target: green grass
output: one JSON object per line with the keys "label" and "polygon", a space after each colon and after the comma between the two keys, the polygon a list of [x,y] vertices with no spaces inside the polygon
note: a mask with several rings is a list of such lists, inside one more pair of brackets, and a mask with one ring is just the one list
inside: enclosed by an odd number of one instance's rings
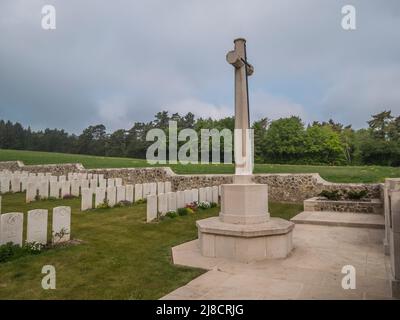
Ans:
{"label": "green grass", "polygon": [[[383,182],[384,178],[389,177],[400,177],[400,167],[364,166],[320,166],[296,165],[256,164],[255,169],[255,173],[319,173],[325,180],[333,182],[360,182],[364,183]],[[0,161],[7,161],[20,160],[27,164],[44,164],[73,163],[77,162],[81,163],[87,168],[112,168],[135,167],[149,167],[150,165],[144,160],[138,159],[107,157],[101,157],[82,155],[26,151],[4,150],[0,150]],[[231,174],[235,171],[233,165],[226,165],[222,164],[218,165],[179,165],[169,165],[177,174]]]}
{"label": "green grass", "polygon": [[[39,201],[28,204],[24,204],[24,194],[3,194],[3,212],[24,212],[36,208],[50,209],[60,205],[72,206],[72,237],[84,241],[78,245],[48,250],[39,255],[27,256],[15,260],[0,264],[0,299],[157,299],[188,282],[203,273],[204,270],[173,265],[171,261],[171,247],[197,238],[196,220],[219,214],[219,208],[214,208],[198,213],[154,223],[145,223],[146,203],[121,208],[94,210],[84,213],[79,210],[80,199]],[[271,215],[289,219],[303,209],[301,204],[286,204],[270,203]],[[56,290],[43,290],[40,285],[44,275],[41,272],[43,265],[53,265],[56,269]]]}

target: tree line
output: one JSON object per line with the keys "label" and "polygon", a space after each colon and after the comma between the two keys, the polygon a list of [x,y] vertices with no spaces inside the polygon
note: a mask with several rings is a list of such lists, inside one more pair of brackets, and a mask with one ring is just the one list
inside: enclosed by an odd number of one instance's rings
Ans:
{"label": "tree line", "polygon": [[[254,130],[255,163],[321,164],[334,165],[377,165],[400,166],[400,116],[393,116],[391,111],[384,111],[370,117],[367,128],[355,130],[351,125],[345,125],[330,120],[326,122],[314,122],[306,126],[299,117],[294,116],[271,121],[267,117],[256,121],[251,125]],[[169,120],[177,121],[178,131],[185,128],[191,128],[200,133],[200,129],[234,129],[234,117],[228,117],[217,120],[209,118],[196,118],[191,112],[184,115],[176,113],[170,115],[166,110],[157,113],[152,121],[146,122],[135,122],[129,130],[120,129],[108,134],[103,124],[94,125],[87,128],[79,135],[69,133],[62,129],[49,129],[34,131],[29,127],[25,128],[19,123],[13,123],[9,121],[0,120],[0,149],[9,149],[54,152],[106,156],[140,158],[145,159],[147,148],[154,142],[146,140],[146,133],[153,128],[159,128],[168,131]]]}

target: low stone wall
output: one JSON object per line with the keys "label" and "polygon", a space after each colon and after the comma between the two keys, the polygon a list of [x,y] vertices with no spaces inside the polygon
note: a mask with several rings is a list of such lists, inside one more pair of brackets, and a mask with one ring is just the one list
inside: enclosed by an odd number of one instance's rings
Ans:
{"label": "low stone wall", "polygon": [[[85,169],[82,164],[30,165],[26,166],[21,162],[0,162],[0,168],[12,170],[21,170],[33,172],[50,172],[54,175],[65,175],[69,172],[78,172],[103,173],[105,178],[114,178],[119,177],[123,179],[124,184],[130,184],[161,181],[171,181],[173,191],[219,185],[232,183],[233,179],[233,175],[177,175],[169,167],[147,168],[124,168],[102,169]],[[322,190],[339,190],[356,191],[367,190],[367,199],[383,199],[383,184],[360,184],[330,183],[321,178],[316,172],[315,174],[254,174],[254,182],[268,184],[269,188],[269,197],[271,201],[294,202],[301,202],[305,200],[319,195]]]}
{"label": "low stone wall", "polygon": [[326,199],[319,197],[314,197],[304,201],[304,211],[322,211],[345,212],[361,213],[376,214],[383,214],[383,202],[379,199],[370,199],[370,201],[350,201],[346,200],[334,201]]}

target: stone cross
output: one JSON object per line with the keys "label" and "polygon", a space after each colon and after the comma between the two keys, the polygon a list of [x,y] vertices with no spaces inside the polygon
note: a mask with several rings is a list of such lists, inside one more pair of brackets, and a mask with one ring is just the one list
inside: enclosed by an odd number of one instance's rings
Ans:
{"label": "stone cross", "polygon": [[235,175],[244,176],[251,176],[253,172],[253,165],[251,140],[249,134],[250,125],[249,110],[248,85],[248,76],[252,75],[254,71],[254,67],[247,62],[246,51],[246,40],[242,38],[234,39],[235,49],[229,52],[226,57],[227,62],[234,66],[235,70],[235,153]]}

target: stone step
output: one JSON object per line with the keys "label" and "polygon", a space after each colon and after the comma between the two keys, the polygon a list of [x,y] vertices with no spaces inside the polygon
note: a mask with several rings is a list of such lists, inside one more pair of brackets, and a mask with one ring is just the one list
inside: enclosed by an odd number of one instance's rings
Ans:
{"label": "stone step", "polygon": [[314,211],[303,211],[291,219],[291,221],[297,224],[312,224],[316,225],[337,226],[350,227],[365,228],[384,229],[385,225],[384,216],[375,214],[351,213],[346,212]]}

